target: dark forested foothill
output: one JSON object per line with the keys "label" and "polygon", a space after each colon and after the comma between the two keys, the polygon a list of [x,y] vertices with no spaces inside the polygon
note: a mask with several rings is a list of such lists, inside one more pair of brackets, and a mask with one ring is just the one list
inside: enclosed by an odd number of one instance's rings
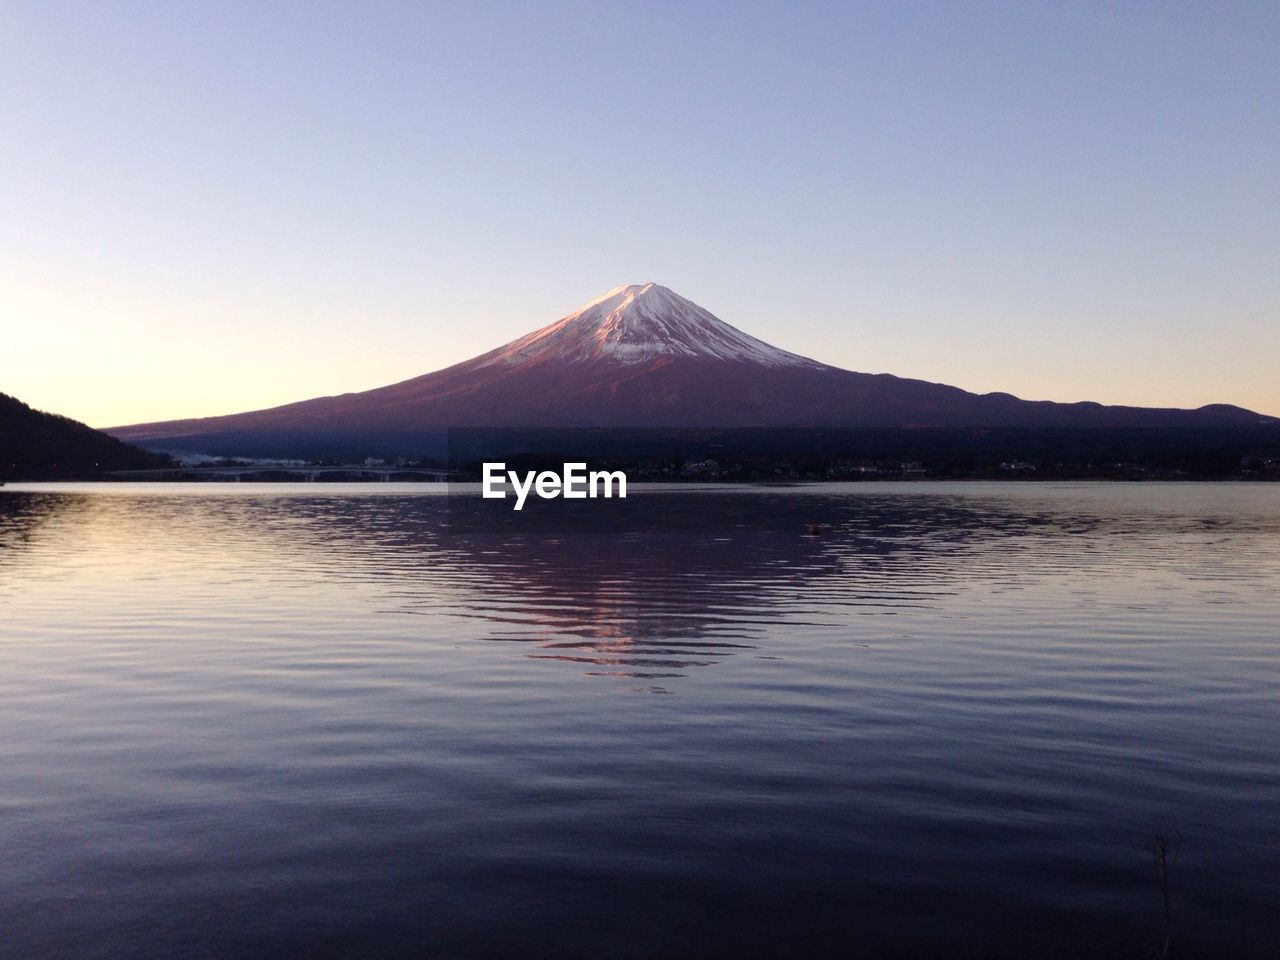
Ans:
{"label": "dark forested foothill", "polygon": [[94,479],[107,470],[163,467],[171,462],[169,457],[139,449],[66,417],[35,410],[13,397],[0,393],[0,481],[72,479]]}

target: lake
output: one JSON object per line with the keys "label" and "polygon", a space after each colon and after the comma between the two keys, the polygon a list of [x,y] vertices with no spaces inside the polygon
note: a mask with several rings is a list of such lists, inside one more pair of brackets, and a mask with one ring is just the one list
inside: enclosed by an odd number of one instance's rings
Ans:
{"label": "lake", "polygon": [[0,956],[89,958],[256,957],[1149,957],[1164,945],[1164,911],[1151,848],[1156,833],[1181,841],[1169,870],[1171,925],[1179,957],[1275,956],[1280,935],[1280,485],[920,483],[632,490],[647,520],[618,529],[453,522],[443,488],[425,485],[238,484],[5,486],[0,501]]}

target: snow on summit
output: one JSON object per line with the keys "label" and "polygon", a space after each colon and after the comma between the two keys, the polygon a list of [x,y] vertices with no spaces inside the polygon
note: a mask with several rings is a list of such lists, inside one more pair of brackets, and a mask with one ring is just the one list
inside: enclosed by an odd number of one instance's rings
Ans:
{"label": "snow on summit", "polygon": [[575,361],[605,359],[623,363],[639,362],[663,356],[705,357],[723,360],[746,361],[773,367],[791,366],[821,368],[826,365],[775,347],[738,330],[691,301],[656,283],[618,286],[556,322],[513,341],[483,357],[479,366],[558,360]]}

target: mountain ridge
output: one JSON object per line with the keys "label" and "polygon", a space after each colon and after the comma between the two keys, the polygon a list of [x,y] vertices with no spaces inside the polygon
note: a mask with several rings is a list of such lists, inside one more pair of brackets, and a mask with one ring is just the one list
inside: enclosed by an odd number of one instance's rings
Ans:
{"label": "mountain ridge", "polygon": [[100,476],[105,470],[158,468],[168,464],[168,458],[130,446],[118,439],[67,417],[37,410],[9,395],[0,393],[0,481],[88,479]]}
{"label": "mountain ridge", "polygon": [[250,440],[258,450],[278,438],[281,452],[327,436],[396,435],[411,441],[415,434],[436,434],[453,427],[963,427],[1141,427],[1236,426],[1280,422],[1231,404],[1212,404],[1192,410],[1024,400],[1007,393],[974,394],[957,387],[890,375],[849,371],[786,351],[746,334],[666,287],[650,283],[618,286],[558,320],[475,357],[417,377],[370,390],[315,398],[246,413],[107,428],[114,437],[157,448],[226,453],[232,437]]}

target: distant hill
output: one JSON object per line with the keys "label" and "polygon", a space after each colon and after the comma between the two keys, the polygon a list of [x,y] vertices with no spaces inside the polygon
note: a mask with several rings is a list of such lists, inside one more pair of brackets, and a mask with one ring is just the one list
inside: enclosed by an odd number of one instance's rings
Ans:
{"label": "distant hill", "polygon": [[141,450],[66,417],[35,410],[13,397],[0,393],[0,481],[21,480],[94,479],[105,470],[158,467],[170,462],[168,457]]}
{"label": "distant hill", "polygon": [[648,284],[618,287],[563,319],[471,360],[397,384],[359,393],[313,399],[272,409],[203,419],[161,422],[113,428],[109,433],[148,448],[224,455],[358,457],[381,450],[413,455],[438,447],[447,428],[496,427],[575,428],[674,428],[1017,429],[1242,429],[1276,425],[1276,419],[1235,406],[1216,404],[1189,410],[1028,401],[1003,393],[976,394],[941,384],[841,369],[780,349],[740,331],[665,287]]}

